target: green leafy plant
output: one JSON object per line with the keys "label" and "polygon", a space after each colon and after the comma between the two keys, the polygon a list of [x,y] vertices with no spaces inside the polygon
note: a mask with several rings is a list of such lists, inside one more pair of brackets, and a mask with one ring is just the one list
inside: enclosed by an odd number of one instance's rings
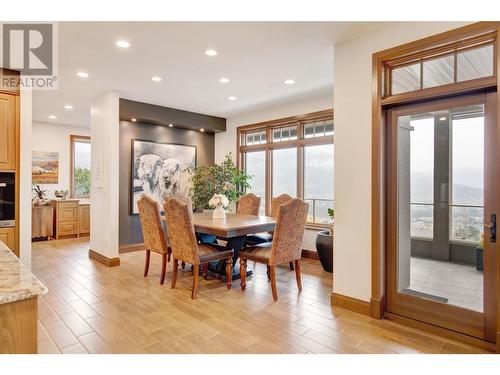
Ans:
{"label": "green leafy plant", "polygon": [[332,221],[334,218],[334,209],[330,208],[328,208],[328,215]]}
{"label": "green leafy plant", "polygon": [[77,167],[74,172],[75,178],[75,196],[86,196],[90,194],[91,182],[91,174],[89,169],[85,168]]}
{"label": "green leafy plant", "polygon": [[251,176],[237,167],[232,158],[232,154],[228,153],[222,163],[208,166],[200,166],[190,170],[192,175],[193,187],[193,206],[197,209],[210,209],[209,202],[214,194],[222,194],[226,196],[230,202],[236,202],[245,192],[245,190],[251,187],[249,183]]}

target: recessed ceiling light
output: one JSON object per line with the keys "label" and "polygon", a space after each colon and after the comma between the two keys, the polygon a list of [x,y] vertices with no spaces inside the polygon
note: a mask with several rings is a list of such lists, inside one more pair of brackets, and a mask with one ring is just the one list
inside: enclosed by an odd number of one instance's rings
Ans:
{"label": "recessed ceiling light", "polygon": [[89,77],[88,73],[81,71],[77,73],[77,76],[81,78],[87,78]]}
{"label": "recessed ceiling light", "polygon": [[228,83],[231,81],[227,78],[221,78],[220,81],[222,83]]}
{"label": "recessed ceiling light", "polygon": [[218,54],[216,50],[212,49],[207,49],[205,52],[206,55],[209,56],[216,56]]}
{"label": "recessed ceiling light", "polygon": [[152,76],[152,81],[157,82],[161,82],[162,80],[162,78],[158,76],[154,76],[153,78]]}
{"label": "recessed ceiling light", "polygon": [[55,119],[58,117],[55,115],[49,115],[48,118],[51,119]]}
{"label": "recessed ceiling light", "polygon": [[130,47],[130,43],[124,40],[120,40],[116,42],[115,45],[121,48],[128,48]]}
{"label": "recessed ceiling light", "polygon": [[173,123],[172,125],[171,123],[167,126],[172,127],[173,127]]}
{"label": "recessed ceiling light", "polygon": [[132,122],[136,122],[138,120],[136,118],[132,118],[131,120]]}
{"label": "recessed ceiling light", "polygon": [[235,101],[237,98],[234,96],[230,96],[229,95],[228,100],[232,101]]}
{"label": "recessed ceiling light", "polygon": [[445,121],[446,119],[446,117],[440,117],[439,120],[441,121]]}
{"label": "recessed ceiling light", "polygon": [[201,127],[200,132],[204,132],[205,131],[203,127],[202,129]]}
{"label": "recessed ceiling light", "polygon": [[73,108],[73,106],[71,105],[64,105],[64,108],[67,110],[72,110]]}
{"label": "recessed ceiling light", "polygon": [[290,85],[294,84],[295,82],[296,81],[292,79],[288,79],[284,81],[285,84]]}

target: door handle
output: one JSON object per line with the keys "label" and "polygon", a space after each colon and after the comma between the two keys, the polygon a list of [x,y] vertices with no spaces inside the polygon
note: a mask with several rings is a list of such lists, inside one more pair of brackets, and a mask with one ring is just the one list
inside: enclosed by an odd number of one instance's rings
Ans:
{"label": "door handle", "polygon": [[491,214],[490,217],[490,223],[485,223],[484,226],[488,228],[489,228],[490,236],[490,242],[494,243],[495,241],[496,243],[496,214]]}

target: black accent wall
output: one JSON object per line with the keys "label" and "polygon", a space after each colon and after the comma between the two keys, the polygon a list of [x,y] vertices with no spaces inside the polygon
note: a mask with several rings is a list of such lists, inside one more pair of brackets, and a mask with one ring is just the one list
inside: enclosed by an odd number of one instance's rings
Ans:
{"label": "black accent wall", "polygon": [[[120,158],[119,175],[120,192],[119,197],[119,245],[123,246],[144,243],[138,215],[130,215],[131,155],[131,139],[149,140],[162,143],[172,143],[197,146],[197,165],[209,165],[214,163],[215,149],[215,135],[212,131],[203,132],[187,128],[173,127],[142,122],[137,115],[138,121],[134,122],[124,119],[122,108],[120,108],[120,146],[119,154]],[[203,116],[205,116],[208,124],[214,122],[213,117],[199,114],[192,114],[192,118],[197,118],[197,126],[201,126]],[[153,106],[155,116],[159,114],[157,106]],[[163,107],[161,113],[168,114],[168,108]],[[178,110],[172,110],[174,115],[178,114]],[[127,115],[133,115],[133,112],[127,111]],[[224,130],[225,128],[225,119],[222,119]],[[120,107],[125,103],[120,99]],[[209,125],[204,129],[210,129]],[[141,117],[145,116],[144,112]]]}

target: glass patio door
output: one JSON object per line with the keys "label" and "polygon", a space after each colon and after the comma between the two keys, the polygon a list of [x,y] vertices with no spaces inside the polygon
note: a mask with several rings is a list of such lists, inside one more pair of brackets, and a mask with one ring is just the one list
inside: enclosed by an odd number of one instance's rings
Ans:
{"label": "glass patio door", "polygon": [[495,266],[498,247],[496,240],[496,215],[498,211],[498,182],[497,125],[495,119],[495,93],[491,93],[398,107],[388,111],[388,179],[387,183],[388,205],[388,312],[400,315],[472,336],[494,341],[496,324]]}

